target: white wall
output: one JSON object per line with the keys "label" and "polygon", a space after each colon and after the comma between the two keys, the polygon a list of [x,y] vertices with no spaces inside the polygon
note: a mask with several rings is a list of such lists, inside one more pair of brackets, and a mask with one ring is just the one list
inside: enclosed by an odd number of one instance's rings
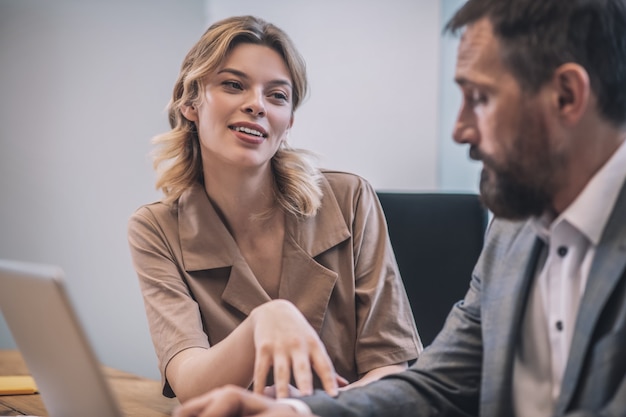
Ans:
{"label": "white wall", "polygon": [[[440,74],[439,92],[440,102],[438,114],[439,127],[438,136],[438,188],[443,191],[452,192],[478,192],[478,180],[481,163],[470,161],[468,157],[468,147],[455,144],[451,138],[452,132],[461,102],[461,94],[459,89],[453,81],[459,37],[446,34],[441,39],[439,75]],[[463,4],[465,0],[441,0],[442,28],[455,11]]]}
{"label": "white wall", "polygon": [[[473,190],[475,181],[464,150],[451,146],[449,135],[440,125],[456,114],[455,92],[449,67],[454,55],[455,41],[441,40],[441,13],[460,0],[263,0],[190,0],[180,1],[158,0],[55,0],[0,0],[0,197],[0,257],[58,264],[66,270],[70,294],[100,358],[108,365],[150,377],[159,377],[137,282],[130,260],[126,239],[127,218],[139,205],[157,199],[150,159],[150,138],[168,128],[164,111],[182,58],[212,21],[233,14],[256,14],[277,24],[290,34],[306,59],[310,73],[311,95],[297,114],[291,138],[294,144],[320,153],[323,166],[355,172],[369,179],[376,188],[400,190]],[[0,348],[15,346],[0,316]],[[455,162],[453,172],[440,163],[450,152]]]}
{"label": "white wall", "polygon": [[[151,137],[167,128],[165,108],[181,62],[187,50],[201,34],[206,24],[204,1],[134,0],[82,1],[0,0],[0,257],[58,264],[66,271],[70,294],[101,359],[107,364],[148,376],[157,377],[156,361],[148,330],[136,276],[132,269],[126,237],[127,218],[141,204],[159,198],[153,186],[154,176],[148,156]],[[4,324],[0,328],[0,347],[10,347],[13,343]]]}
{"label": "white wall", "polygon": [[292,38],[307,62],[311,87],[310,99],[298,110],[291,136],[291,144],[319,152],[323,166],[355,172],[367,178],[377,188],[404,190],[433,189],[437,188],[437,149],[440,22],[439,1],[427,0],[289,0],[265,0],[209,1],[207,14],[211,23],[231,15],[252,14],[262,17],[284,29]]}

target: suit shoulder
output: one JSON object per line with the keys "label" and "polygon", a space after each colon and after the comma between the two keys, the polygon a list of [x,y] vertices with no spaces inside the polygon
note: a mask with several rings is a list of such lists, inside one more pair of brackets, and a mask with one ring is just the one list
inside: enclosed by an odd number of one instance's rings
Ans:
{"label": "suit shoulder", "polygon": [[515,221],[497,218],[494,218],[489,225],[487,231],[487,236],[500,237],[506,237],[507,240],[512,238],[516,236],[527,228],[532,228],[529,220],[523,220]]}
{"label": "suit shoulder", "polygon": [[[490,257],[495,259],[509,252],[510,249],[522,241],[526,242],[527,240],[534,241],[536,234],[530,220],[514,221],[496,218],[494,218],[489,225],[486,232],[485,243],[483,253],[483,257]],[[526,243],[521,247],[527,247]]]}

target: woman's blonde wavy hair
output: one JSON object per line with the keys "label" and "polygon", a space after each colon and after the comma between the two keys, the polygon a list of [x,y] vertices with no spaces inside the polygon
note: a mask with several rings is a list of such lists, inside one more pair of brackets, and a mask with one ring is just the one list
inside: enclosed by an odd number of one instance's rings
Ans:
{"label": "woman's blonde wavy hair", "polygon": [[[234,47],[243,43],[249,43],[267,46],[278,52],[284,60],[292,78],[293,87],[292,112],[298,108],[307,92],[307,83],[305,62],[286,33],[277,27],[259,18],[251,16],[238,16],[222,20],[210,26],[185,57],[168,106],[168,113],[171,130],[154,138],[153,143],[157,146],[153,153],[153,164],[157,174],[156,188],[163,190],[165,203],[171,203],[177,200],[185,190],[195,183],[204,183],[199,137],[194,123],[185,118],[182,113],[183,106],[199,105],[200,96],[205,78],[216,72]],[[320,186],[321,172],[312,164],[310,152],[292,148],[284,141],[271,160],[271,164],[274,175],[274,194],[280,206],[288,212],[301,217],[313,216],[320,207],[322,195]]]}

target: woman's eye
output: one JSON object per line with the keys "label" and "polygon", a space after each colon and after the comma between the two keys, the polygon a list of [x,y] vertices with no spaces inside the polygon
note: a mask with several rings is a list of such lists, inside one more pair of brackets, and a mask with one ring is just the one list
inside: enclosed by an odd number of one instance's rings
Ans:
{"label": "woman's eye", "polygon": [[234,81],[228,80],[230,81],[225,81],[221,84],[224,86],[231,89],[240,90],[244,90],[240,82]]}
{"label": "woman's eye", "polygon": [[270,96],[275,99],[286,101],[288,100],[288,96],[284,93],[280,92],[272,92]]}

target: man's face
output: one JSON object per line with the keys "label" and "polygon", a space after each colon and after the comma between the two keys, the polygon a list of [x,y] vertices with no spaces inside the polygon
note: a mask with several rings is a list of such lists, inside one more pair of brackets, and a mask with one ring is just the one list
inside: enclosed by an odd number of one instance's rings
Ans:
{"label": "man's face", "polygon": [[463,92],[463,101],[454,130],[454,141],[470,144],[470,157],[483,162],[480,185],[481,198],[486,206],[497,216],[512,219],[518,219],[539,215],[551,208],[551,202],[557,186],[559,169],[563,164],[563,156],[553,148],[550,136],[549,116],[544,115],[545,99],[540,92],[532,95],[523,91],[511,72],[504,65],[499,41],[494,37],[491,24],[486,18],[467,27],[459,46],[455,79]]}

